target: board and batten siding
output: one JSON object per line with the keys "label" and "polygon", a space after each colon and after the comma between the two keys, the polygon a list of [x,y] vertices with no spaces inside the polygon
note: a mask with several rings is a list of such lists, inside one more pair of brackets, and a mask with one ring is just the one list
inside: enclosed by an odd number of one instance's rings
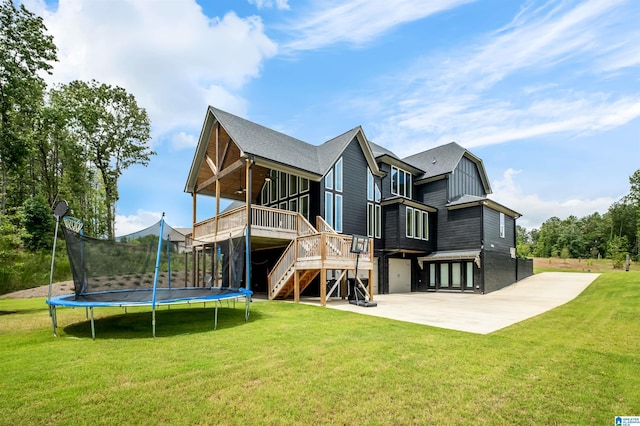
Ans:
{"label": "board and batten siding", "polygon": [[511,250],[514,246],[515,224],[515,219],[505,214],[505,223],[504,238],[500,237],[500,212],[483,205],[484,240],[483,265],[485,270],[484,293],[489,293],[500,289],[513,283],[517,280],[517,260],[511,256]]}
{"label": "board and batten siding", "polygon": [[[367,235],[367,163],[358,141],[354,138],[346,147],[341,156],[343,160],[343,191],[339,192],[334,190],[328,190],[335,194],[342,194],[343,209],[342,213],[343,221],[343,226],[342,233],[347,235],[352,234]],[[319,197],[320,205],[320,214],[324,219],[325,203],[325,182],[323,177],[320,183]]]}
{"label": "board and batten siding", "polygon": [[449,199],[453,200],[464,195],[471,195],[483,197],[487,196],[481,180],[477,165],[474,162],[463,156],[456,167],[454,172],[448,180],[449,188]]}

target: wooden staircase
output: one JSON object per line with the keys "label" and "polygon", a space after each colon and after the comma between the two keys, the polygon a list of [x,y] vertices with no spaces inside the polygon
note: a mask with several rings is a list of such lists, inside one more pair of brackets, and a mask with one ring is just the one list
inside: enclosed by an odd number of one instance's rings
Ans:
{"label": "wooden staircase", "polygon": [[[285,299],[293,295],[297,302],[300,294],[319,274],[322,280],[326,280],[328,270],[355,270],[356,255],[350,252],[351,236],[341,235],[336,232],[320,217],[316,219],[318,231],[297,237],[290,243],[269,275],[269,299]],[[372,262],[370,254],[373,248],[371,243],[369,253],[360,258],[360,268],[364,270],[372,270]],[[326,305],[326,284],[321,286],[321,303]]]}

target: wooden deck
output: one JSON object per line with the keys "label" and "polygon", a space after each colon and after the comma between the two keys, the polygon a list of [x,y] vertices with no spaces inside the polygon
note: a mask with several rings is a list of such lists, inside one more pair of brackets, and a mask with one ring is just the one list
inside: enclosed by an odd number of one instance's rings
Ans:
{"label": "wooden deck", "polygon": [[[251,206],[251,226],[252,248],[257,248],[253,241],[259,242],[260,248],[288,246],[268,276],[269,299],[286,298],[293,295],[297,302],[300,294],[319,274],[321,283],[326,283],[326,272],[332,270],[342,271],[341,280],[348,271],[355,271],[357,255],[350,251],[353,236],[338,234],[321,218],[317,218],[315,227],[299,213],[260,206]],[[187,246],[198,247],[244,235],[247,222],[247,212],[245,207],[241,207],[200,222],[194,225],[192,234],[188,236]],[[372,282],[373,263],[371,256],[373,249],[373,243],[371,239],[368,253],[362,253],[358,261],[358,271],[369,271],[369,282]],[[322,305],[326,305],[326,285],[320,285]]]}

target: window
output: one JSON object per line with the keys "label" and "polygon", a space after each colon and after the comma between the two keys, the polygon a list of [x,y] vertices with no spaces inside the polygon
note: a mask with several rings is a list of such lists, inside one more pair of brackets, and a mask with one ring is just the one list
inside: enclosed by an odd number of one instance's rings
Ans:
{"label": "window", "polygon": [[293,199],[289,200],[289,210],[293,212],[297,212],[298,210],[298,200],[296,199]]}
{"label": "window", "polygon": [[421,210],[410,207],[406,207],[406,237],[425,240],[429,240],[429,226],[428,213]]}
{"label": "window", "polygon": [[325,188],[328,189],[333,189],[333,168],[326,174],[325,179]]}
{"label": "window", "polygon": [[334,167],[335,173],[335,190],[341,192],[342,192],[343,188],[343,161],[341,157],[336,163]]}
{"label": "window", "polygon": [[500,236],[501,238],[505,238],[505,217],[504,213],[500,213],[500,229],[499,227]]}
{"label": "window", "polygon": [[465,284],[466,288],[473,288],[473,262],[465,262],[466,271]]}
{"label": "window", "polygon": [[374,200],[374,178],[369,168],[367,168],[367,198],[370,202]]}
{"label": "window", "polygon": [[271,203],[275,203],[278,199],[277,188],[277,184],[274,178],[269,182],[270,192],[270,201]]}
{"label": "window", "polygon": [[440,266],[440,287],[443,288],[449,287],[449,264],[447,263],[441,263]]}
{"label": "window", "polygon": [[394,166],[392,166],[391,171],[391,190],[392,194],[398,194],[398,169]]}
{"label": "window", "polygon": [[288,203],[285,201],[279,203],[279,209],[282,210],[287,210]]}
{"label": "window", "polygon": [[378,184],[375,184],[375,196],[374,200],[377,204],[378,203],[381,201],[381,192],[379,187]]}
{"label": "window", "polygon": [[342,221],[343,223],[342,216],[342,195],[336,193],[335,198],[335,224],[334,228],[336,232],[341,233],[342,231]]}
{"label": "window", "polygon": [[309,189],[309,180],[306,178],[302,178],[301,176],[300,181],[300,192],[303,193],[308,191]]}
{"label": "window", "polygon": [[269,194],[270,182],[265,182],[262,188],[261,193],[261,205],[265,205],[269,204]]}
{"label": "window", "polygon": [[413,215],[414,209],[410,207],[406,207],[406,235],[409,239],[414,237],[413,226],[414,224],[413,219]]}
{"label": "window", "polygon": [[299,213],[301,213],[304,217],[308,219],[309,217],[309,195],[306,195],[299,198],[299,204],[298,209],[299,207]]}
{"label": "window", "polygon": [[289,175],[289,196],[292,196],[297,195],[298,191],[298,177],[294,175]]}
{"label": "window", "polygon": [[392,165],[391,172],[391,190],[392,194],[401,196],[407,198],[411,198],[412,194],[412,176],[410,173],[396,167]]}
{"label": "window", "polygon": [[375,238],[381,238],[381,206],[379,205],[375,205]]}
{"label": "window", "polygon": [[461,263],[459,262],[453,262],[455,263],[451,263],[451,281],[452,287],[456,288],[460,288],[462,280],[462,272]]}
{"label": "window", "polygon": [[375,213],[374,206],[372,203],[368,203],[367,206],[367,234],[370,238],[374,236],[375,226]]}
{"label": "window", "polygon": [[287,174],[284,172],[279,172],[279,198],[282,199],[286,198],[288,194],[287,189]]}
{"label": "window", "polygon": [[333,226],[333,194],[330,192],[325,192],[325,220],[332,228]]}
{"label": "window", "polygon": [[422,238],[425,240],[429,240],[429,226],[428,213],[426,212],[422,212]]}

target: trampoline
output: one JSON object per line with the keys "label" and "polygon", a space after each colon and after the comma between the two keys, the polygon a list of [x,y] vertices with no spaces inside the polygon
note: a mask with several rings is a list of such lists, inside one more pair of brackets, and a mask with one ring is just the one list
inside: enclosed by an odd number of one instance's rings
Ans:
{"label": "trampoline", "polygon": [[[164,223],[164,215],[159,222],[144,230],[111,240],[98,239],[85,236],[82,231],[82,224],[79,220],[66,217],[65,201],[63,206],[57,205],[54,214],[56,221],[56,233],[62,218],[62,227],[74,281],[75,293],[52,297],[50,280],[48,303],[52,322],[53,334],[57,337],[57,307],[85,308],[90,321],[92,338],[96,338],[93,308],[106,307],[131,307],[152,307],[152,335],[156,338],[156,321],[155,312],[157,307],[184,304],[214,304],[214,331],[218,324],[218,309],[224,302],[235,307],[237,301],[244,301],[244,320],[248,322],[252,292],[242,286],[244,282],[244,238],[233,239],[213,245],[191,240]],[[211,275],[200,274],[200,265],[205,272],[207,246],[210,250]],[[196,265],[197,270],[188,271],[189,265]],[[56,242],[54,238],[54,256]]]}

